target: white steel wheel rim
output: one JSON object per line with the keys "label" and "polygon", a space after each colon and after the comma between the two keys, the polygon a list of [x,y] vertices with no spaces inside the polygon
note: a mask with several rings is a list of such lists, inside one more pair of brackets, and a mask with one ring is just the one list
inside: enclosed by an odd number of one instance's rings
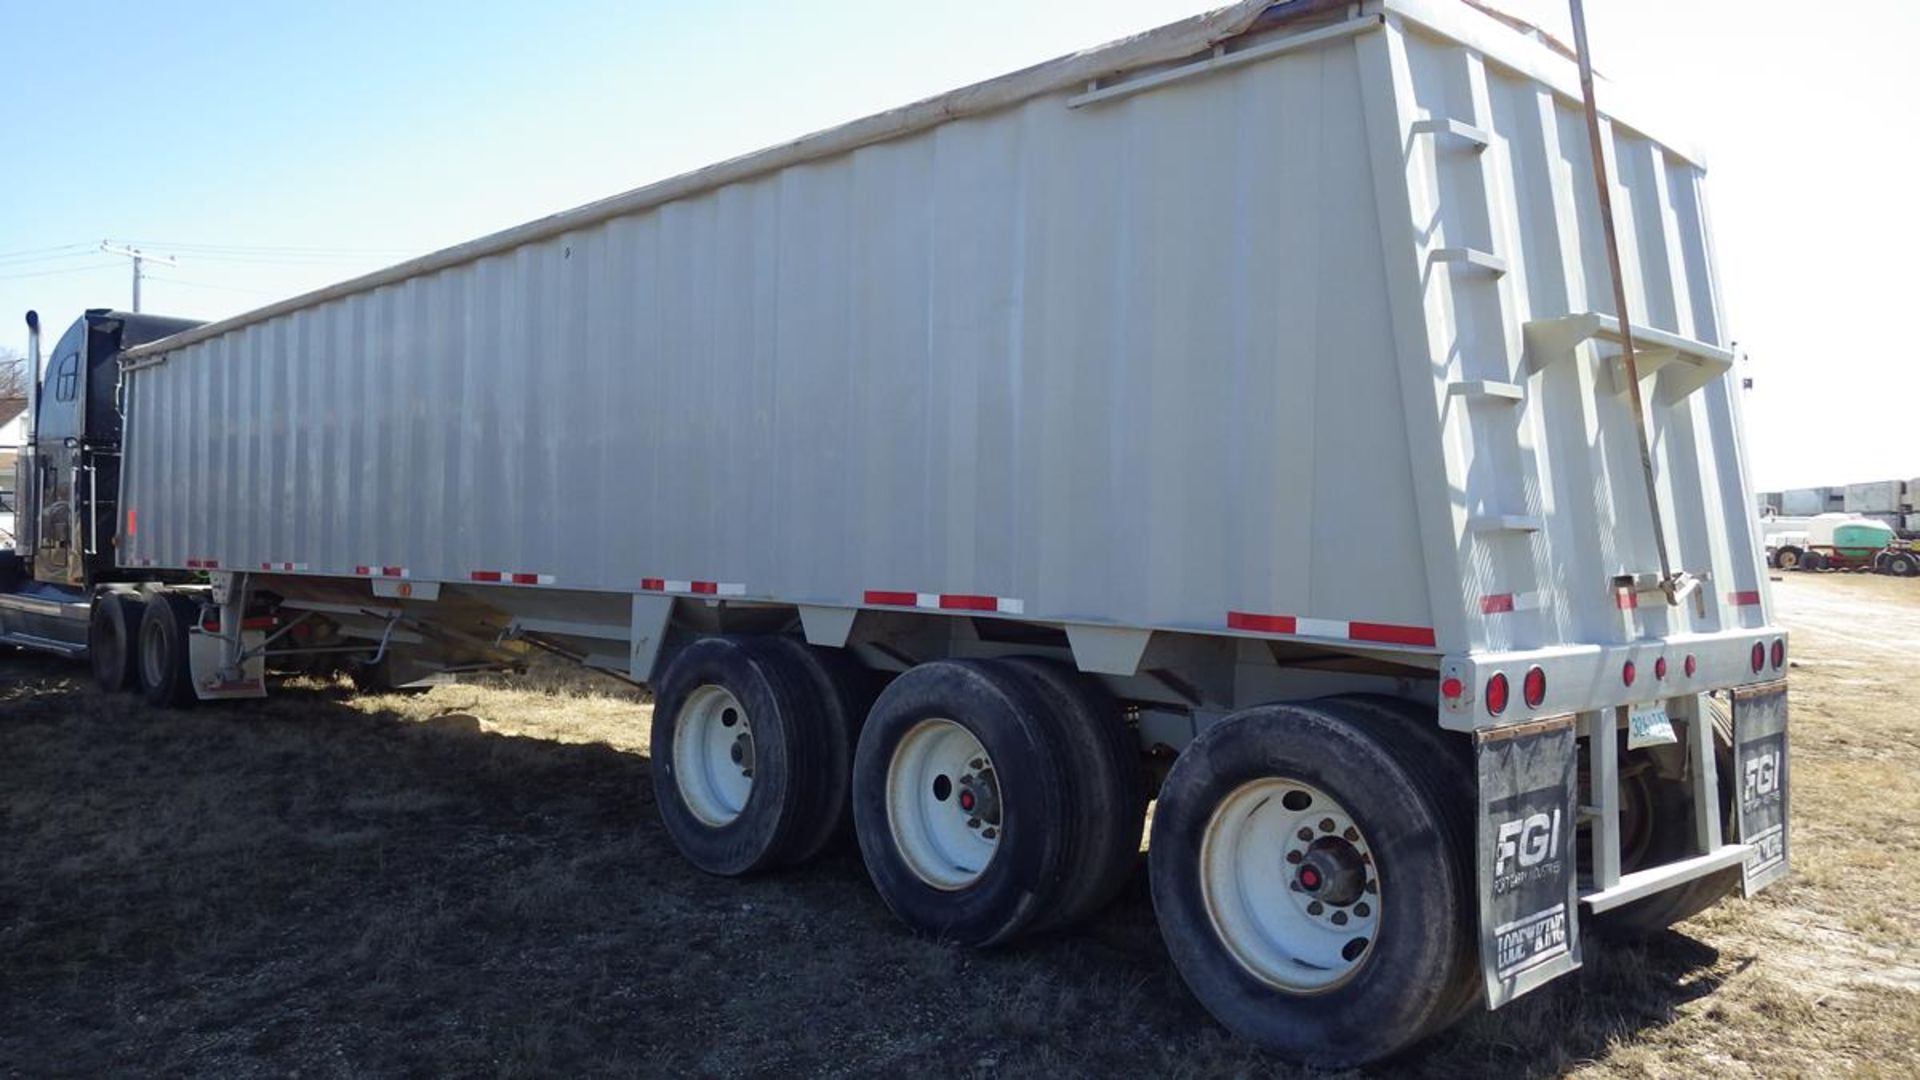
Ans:
{"label": "white steel wheel rim", "polygon": [[[1380,883],[1370,847],[1349,813],[1334,799],[1305,783],[1276,777],[1248,782],[1223,799],[1207,823],[1200,855],[1200,878],[1205,906],[1219,940],[1246,971],[1267,984],[1289,993],[1308,994],[1328,991],[1351,979],[1372,954],[1380,922]],[[1305,887],[1318,881],[1317,892]]]}
{"label": "white steel wheel rim", "polygon": [[887,812],[893,844],[910,871],[927,884],[947,892],[967,887],[983,875],[997,852],[1003,828],[997,773],[983,745],[971,731],[952,720],[934,718],[921,721],[902,738],[890,760],[887,778]]}
{"label": "white steel wheel rim", "polygon": [[676,785],[686,807],[705,825],[721,828],[740,817],[752,793],[754,768],[754,743],[748,713],[732,693],[719,685],[702,685],[693,691],[682,705],[675,720],[672,758]]}

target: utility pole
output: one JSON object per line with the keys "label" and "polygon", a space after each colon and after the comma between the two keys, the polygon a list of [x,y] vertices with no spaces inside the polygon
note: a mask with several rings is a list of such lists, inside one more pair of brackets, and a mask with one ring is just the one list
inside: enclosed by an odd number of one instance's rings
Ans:
{"label": "utility pole", "polygon": [[145,260],[152,259],[171,265],[176,265],[175,259],[170,256],[156,256],[147,254],[136,248],[116,244],[103,240],[100,246],[101,251],[130,258],[132,267],[132,280],[131,311],[136,314],[141,312],[141,288],[143,264]]}

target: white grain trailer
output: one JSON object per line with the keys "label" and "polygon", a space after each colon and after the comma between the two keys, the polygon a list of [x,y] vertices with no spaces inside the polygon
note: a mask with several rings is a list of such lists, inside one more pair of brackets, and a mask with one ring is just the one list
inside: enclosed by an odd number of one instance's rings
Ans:
{"label": "white grain trailer", "polygon": [[[1158,778],[1148,869],[1166,945],[1193,992],[1234,1032],[1298,1058],[1335,1064],[1371,1061],[1577,967],[1583,923],[1654,929],[1785,872],[1785,637],[1770,619],[1696,153],[1608,89],[1592,143],[1575,62],[1552,42],[1454,0],[1315,1],[1233,7],[805,138],[123,352],[125,431],[115,574],[96,621],[96,668],[164,703],[265,692],[262,668],[280,656],[341,656],[403,672],[502,663],[534,643],[654,688],[652,763],[665,828],[693,863],[721,875],[770,870],[809,858],[849,815],[881,898],[914,929],[981,946],[1072,925],[1100,909],[1135,864],[1145,801]],[[1628,318],[1617,306],[1590,146],[1602,147]],[[126,584],[201,573],[211,586]]]}

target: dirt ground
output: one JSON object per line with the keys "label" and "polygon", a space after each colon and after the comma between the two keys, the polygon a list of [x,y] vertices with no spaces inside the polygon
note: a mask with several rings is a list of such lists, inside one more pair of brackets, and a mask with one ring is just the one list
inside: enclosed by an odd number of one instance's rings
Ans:
{"label": "dirt ground", "polygon": [[[656,822],[647,775],[645,706],[617,689],[441,687],[422,697],[355,697],[342,686],[299,683],[265,702],[167,715],[93,692],[79,666],[0,656],[0,1074],[850,1075],[1287,1075],[1291,1071],[1223,1034],[1185,991],[1157,939],[1143,877],[1089,929],[999,952],[970,953],[912,937],[891,920],[847,849],[798,871],[750,881],[712,880],[680,863]],[[1753,902],[1732,900],[1643,947],[1589,941],[1582,972],[1435,1041],[1383,1073],[1440,1076],[1914,1075],[1920,1061],[1920,711],[1920,582],[1803,573],[1774,585],[1780,616],[1793,631],[1794,877]]]}

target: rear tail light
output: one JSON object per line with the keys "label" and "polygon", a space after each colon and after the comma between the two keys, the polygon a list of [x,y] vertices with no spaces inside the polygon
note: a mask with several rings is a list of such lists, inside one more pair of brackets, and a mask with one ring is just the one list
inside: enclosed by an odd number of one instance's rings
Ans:
{"label": "rear tail light", "polygon": [[1668,669],[1668,660],[1664,657],[1660,657],[1656,659],[1654,666],[1654,675],[1657,680],[1663,680],[1667,677]]}
{"label": "rear tail light", "polygon": [[1546,676],[1542,668],[1534,665],[1526,674],[1523,681],[1523,697],[1528,708],[1537,708],[1543,703],[1546,692]]}
{"label": "rear tail light", "polygon": [[1760,642],[1755,642],[1751,650],[1750,662],[1753,673],[1757,674],[1763,671],[1766,661],[1766,646]]}
{"label": "rear tail light", "polygon": [[1623,685],[1630,687],[1634,685],[1637,675],[1637,671],[1635,663],[1631,660],[1626,660],[1623,665],[1621,675],[1623,681]]}
{"label": "rear tail light", "polygon": [[1686,676],[1690,678],[1695,677],[1697,670],[1697,661],[1694,655],[1690,654],[1685,657],[1684,664],[1684,671]]}
{"label": "rear tail light", "polygon": [[1784,667],[1786,656],[1786,649],[1784,639],[1778,639],[1772,644],[1771,655],[1772,667],[1777,670]]}
{"label": "rear tail light", "polygon": [[1488,711],[1491,715],[1500,715],[1507,706],[1509,695],[1509,685],[1505,674],[1495,673],[1486,684],[1485,700]]}
{"label": "rear tail light", "polygon": [[1449,676],[1440,683],[1440,689],[1442,696],[1450,700],[1458,700],[1464,692],[1464,686],[1461,680],[1456,677]]}

